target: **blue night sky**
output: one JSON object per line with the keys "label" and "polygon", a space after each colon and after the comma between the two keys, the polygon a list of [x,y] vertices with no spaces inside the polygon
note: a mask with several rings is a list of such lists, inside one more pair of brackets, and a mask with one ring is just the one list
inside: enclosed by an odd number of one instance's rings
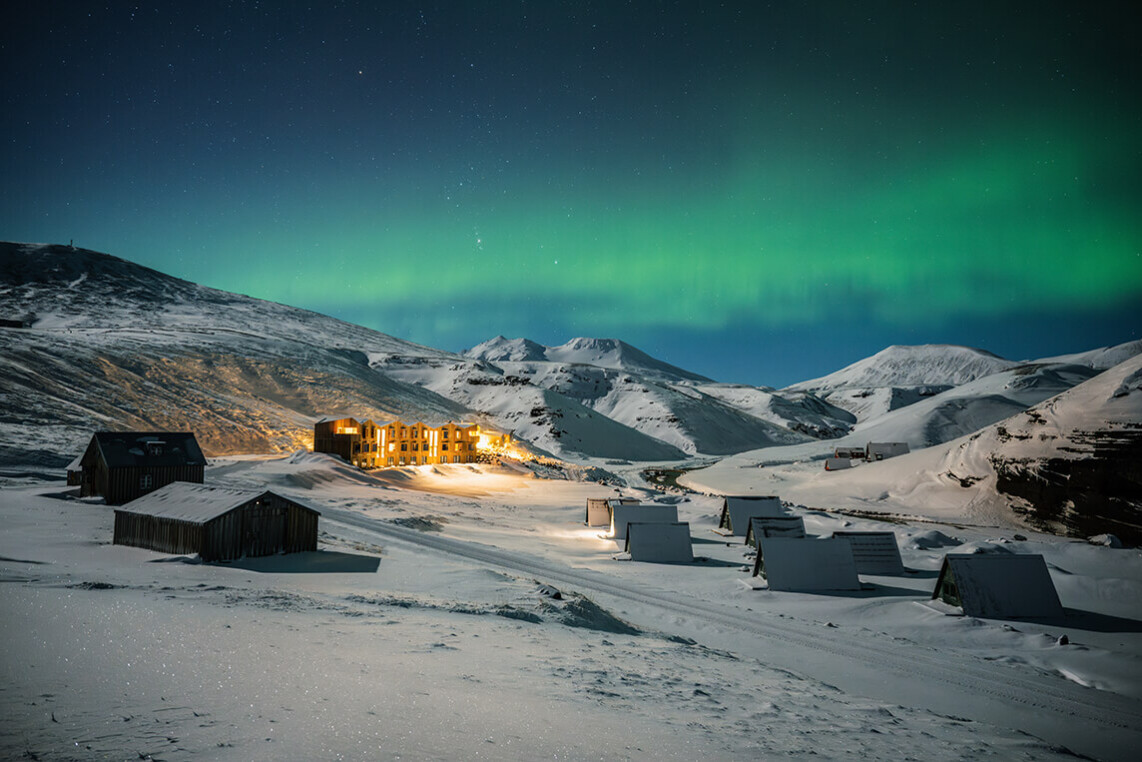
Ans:
{"label": "blue night sky", "polygon": [[779,386],[826,373],[892,344],[942,342],[979,346],[1015,360],[1082,350],[1142,337],[1142,91],[1134,3],[658,2],[203,2],[190,3],[21,2],[0,11],[3,74],[0,239],[68,243],[103,251],[203,284],[315,310],[441,349],[461,350],[500,333],[556,345],[578,335],[621,338],[662,359],[720,380]]}

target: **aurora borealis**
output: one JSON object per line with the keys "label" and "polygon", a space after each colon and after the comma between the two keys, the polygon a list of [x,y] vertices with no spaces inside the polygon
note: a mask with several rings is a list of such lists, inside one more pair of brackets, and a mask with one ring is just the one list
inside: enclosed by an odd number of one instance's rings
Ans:
{"label": "aurora borealis", "polygon": [[46,2],[0,11],[5,71],[0,239],[76,244],[104,251],[207,285],[320,311],[441,349],[459,350],[501,333],[556,345],[576,336],[618,337],[674,364],[726,381],[780,385],[829,372],[893,343],[951,342],[978,346],[1015,359],[1078,351],[1142,336],[1142,119],[1139,54],[1130,4],[544,2],[99,4]]}

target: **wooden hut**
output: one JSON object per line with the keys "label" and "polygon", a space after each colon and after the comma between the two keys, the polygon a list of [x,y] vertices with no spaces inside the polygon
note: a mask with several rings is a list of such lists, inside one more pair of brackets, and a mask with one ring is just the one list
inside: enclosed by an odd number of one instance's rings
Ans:
{"label": "wooden hut", "polygon": [[849,591],[860,590],[860,583],[850,544],[844,539],[819,539],[761,536],[752,575],[766,578],[770,590],[802,592]]}
{"label": "wooden hut", "polygon": [[270,491],[246,491],[179,482],[174,482],[115,510],[114,543],[170,553],[197,554],[203,561],[217,561],[316,550],[319,511]]}
{"label": "wooden hut", "polygon": [[640,504],[639,500],[635,498],[586,498],[585,526],[606,526],[611,523],[612,505],[617,504]]}
{"label": "wooden hut", "polygon": [[628,522],[624,552],[628,553],[632,561],[643,561],[665,563],[692,563],[693,559],[690,530],[688,522],[651,523]]}
{"label": "wooden hut", "polygon": [[946,554],[932,596],[961,609],[968,616],[990,618],[1061,618],[1064,612],[1043,556],[1038,554],[989,553],[985,554]]}
{"label": "wooden hut", "polygon": [[776,496],[726,496],[723,500],[719,523],[719,532],[729,536],[744,536],[748,531],[750,518],[757,516],[780,516],[789,515],[784,511],[780,498]]}
{"label": "wooden hut", "polygon": [[[96,432],[80,460],[80,496],[103,496],[108,505],[123,504],[173,482],[203,483],[206,460],[192,432]],[[74,479],[69,465],[69,484]]]}

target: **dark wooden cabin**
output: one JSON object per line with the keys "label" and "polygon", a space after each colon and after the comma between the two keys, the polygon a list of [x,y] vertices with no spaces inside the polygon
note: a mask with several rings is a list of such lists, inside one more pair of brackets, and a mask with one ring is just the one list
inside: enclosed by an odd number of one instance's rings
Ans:
{"label": "dark wooden cabin", "polygon": [[270,491],[236,490],[182,482],[174,482],[115,510],[114,543],[175,554],[198,554],[203,561],[217,561],[316,550],[319,511]]}
{"label": "dark wooden cabin", "polygon": [[203,483],[206,460],[192,432],[97,432],[93,436],[80,461],[81,471],[80,480],[81,496],[103,496],[109,505],[123,504],[173,482]]}

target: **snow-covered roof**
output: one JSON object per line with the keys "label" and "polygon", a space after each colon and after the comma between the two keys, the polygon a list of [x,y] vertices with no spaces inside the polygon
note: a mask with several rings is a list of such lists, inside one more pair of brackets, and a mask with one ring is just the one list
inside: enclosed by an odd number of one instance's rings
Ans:
{"label": "snow-covered roof", "polygon": [[[197,523],[204,523],[248,503],[274,493],[266,491],[239,490],[186,482],[173,482],[120,507],[115,511],[147,515]],[[317,511],[295,500],[290,501],[316,513]]]}
{"label": "snow-covered roof", "polygon": [[946,554],[932,598],[940,597],[950,603],[948,582],[955,586],[949,589],[958,596],[960,605],[967,616],[1004,618],[1013,617],[1061,617],[1064,612],[1042,554],[988,553],[984,554]]}
{"label": "snow-covered roof", "polygon": [[206,460],[193,433],[187,432],[97,432],[93,436],[108,467],[112,468],[121,467],[146,466],[156,467],[194,465],[205,466]]}
{"label": "snow-covered roof", "polygon": [[786,537],[802,538],[806,536],[803,516],[786,516],[774,517],[754,516],[749,519],[749,528],[746,534],[745,543],[756,548],[758,538],[762,536],[771,537],[781,536]]}
{"label": "snow-covered roof", "polygon": [[787,515],[782,507],[780,498],[776,496],[725,496],[723,503],[723,508],[719,524],[719,528],[730,530],[732,535],[743,536],[747,533],[749,526],[749,519],[755,516],[778,516]]}
{"label": "snow-covered roof", "polygon": [[677,505],[649,504],[628,504],[611,502],[611,538],[618,540],[626,539],[627,525],[632,522],[661,523],[678,522]]}
{"label": "snow-covered roof", "polygon": [[624,550],[630,554],[631,560],[666,563],[689,563],[693,561],[693,556],[689,524],[685,522],[655,523],[631,522],[627,524],[627,532]]}
{"label": "snow-covered roof", "polygon": [[860,590],[860,584],[850,544],[843,539],[811,539],[780,537],[761,537],[759,543],[758,560],[754,569],[765,577],[771,590],[804,592],[842,590]]}
{"label": "snow-covered roof", "polygon": [[838,531],[833,533],[833,537],[849,541],[858,573],[866,574],[899,575],[905,572],[895,533],[891,531]]}

